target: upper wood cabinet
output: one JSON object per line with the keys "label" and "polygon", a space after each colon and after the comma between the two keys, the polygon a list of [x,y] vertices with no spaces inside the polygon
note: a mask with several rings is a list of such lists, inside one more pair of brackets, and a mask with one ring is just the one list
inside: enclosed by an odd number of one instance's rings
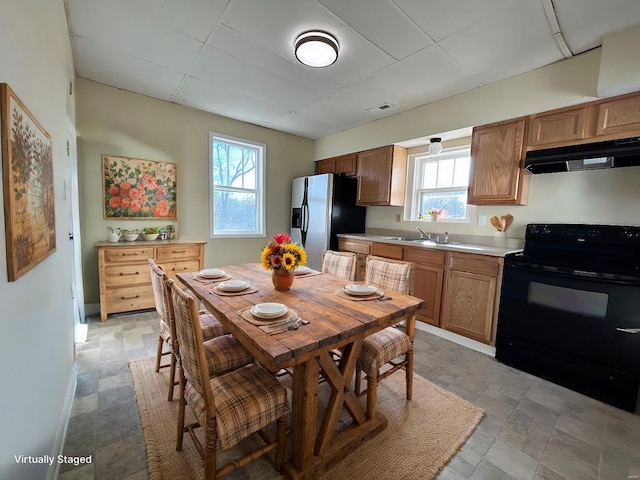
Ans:
{"label": "upper wood cabinet", "polygon": [[585,107],[574,108],[565,109],[552,112],[533,115],[530,118],[528,145],[527,149],[530,150],[541,148],[550,148],[563,145],[581,143],[588,135],[588,127],[589,109]]}
{"label": "upper wood cabinet", "polygon": [[579,106],[568,107],[532,115],[530,117],[527,151],[626,138],[640,136],[640,92],[587,103]]}
{"label": "upper wood cabinet", "polygon": [[598,110],[596,131],[597,141],[604,140],[602,136],[620,138],[624,138],[636,136],[640,136],[640,94],[627,95],[599,103]]}
{"label": "upper wood cabinet", "polygon": [[356,152],[320,160],[316,162],[316,174],[330,173],[343,174],[347,176],[356,176],[357,154]]}
{"label": "upper wood cabinet", "polygon": [[383,206],[403,206],[406,184],[407,150],[402,147],[392,145],[364,151],[357,154],[358,195],[356,202],[360,205]]}
{"label": "upper wood cabinet", "polygon": [[495,123],[474,128],[472,133],[470,178],[468,203],[478,205],[526,205],[530,178],[524,171],[525,139],[528,123],[528,119],[524,117],[518,119]]}

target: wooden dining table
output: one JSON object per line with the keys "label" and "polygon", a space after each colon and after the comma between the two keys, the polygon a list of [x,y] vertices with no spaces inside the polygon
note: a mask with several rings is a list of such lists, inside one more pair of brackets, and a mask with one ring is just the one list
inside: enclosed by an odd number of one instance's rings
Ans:
{"label": "wooden dining table", "polygon": [[[342,278],[328,274],[297,275],[289,291],[276,291],[272,283],[271,272],[264,270],[259,262],[218,267],[235,280],[245,280],[255,287],[255,292],[241,295],[219,295],[213,292],[214,283],[203,283],[197,276],[197,272],[177,274],[178,279],[201,301],[203,306],[218,318],[243,346],[248,349],[262,366],[275,373],[285,369],[292,371],[292,395],[291,458],[286,462],[282,474],[285,478],[298,479],[314,478],[354,450],[365,441],[382,431],[387,425],[387,420],[380,414],[368,419],[353,389],[353,381],[356,364],[364,337],[407,318],[407,328],[413,328],[415,313],[423,305],[423,301],[415,297],[388,291],[377,300],[355,300],[336,293],[350,282]],[[263,302],[281,303],[294,310],[304,322],[298,329],[269,334],[243,318],[238,311]],[[318,394],[320,378],[325,379],[331,390],[322,418],[318,418],[319,408]],[[337,428],[343,407],[353,420],[348,428]],[[338,363],[331,352],[339,348],[342,354]]]}

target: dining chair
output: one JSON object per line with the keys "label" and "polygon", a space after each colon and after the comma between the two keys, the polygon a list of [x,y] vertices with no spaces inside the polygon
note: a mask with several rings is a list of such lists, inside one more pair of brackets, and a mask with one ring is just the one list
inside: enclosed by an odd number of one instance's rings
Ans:
{"label": "dining chair", "polygon": [[357,255],[352,252],[338,252],[330,250],[324,250],[322,256],[322,265],[321,269],[322,273],[327,273],[335,275],[351,281],[355,280]]}
{"label": "dining chair", "polygon": [[[362,350],[358,359],[356,368],[355,393],[360,396],[367,392],[367,418],[373,418],[375,414],[377,398],[377,383],[400,369],[404,369],[406,374],[406,399],[411,401],[413,380],[413,348],[415,321],[415,315],[408,318],[401,319],[399,323],[368,336],[363,341]],[[386,291],[392,291],[410,295],[413,289],[414,263],[396,260],[373,256],[368,256],[366,260],[365,281],[366,285],[373,285]],[[367,382],[366,391],[360,392],[362,371]],[[404,321],[404,331],[399,326]]]}
{"label": "dining chair", "polygon": [[[174,316],[167,275],[161,267],[155,263],[153,259],[149,259],[149,263],[156,310],[160,319],[160,331],[158,342],[156,360],[156,373],[162,368],[169,367],[169,383],[168,400],[172,401],[174,388],[177,383],[175,378],[176,366],[179,361],[179,349],[176,334]],[[211,355],[213,364],[212,370],[215,374],[222,369],[242,366],[252,361],[251,354],[232,337],[226,338],[228,333],[220,322],[211,314],[205,311],[199,311],[202,336],[204,341],[220,337],[222,342],[227,345],[229,360],[224,362],[217,360],[215,355]],[[161,358],[166,355],[170,355],[170,364],[161,365]],[[163,352],[164,342],[168,345],[169,351]]]}
{"label": "dining chair", "polygon": [[[179,288],[173,281],[169,280],[172,301],[175,314],[175,325],[180,347],[180,401],[179,406],[176,451],[182,451],[184,433],[188,432],[204,461],[205,479],[211,480],[220,478],[271,452],[275,452],[274,465],[276,471],[281,471],[284,459],[286,434],[285,418],[289,409],[285,387],[269,372],[255,363],[233,370],[228,373],[211,378],[208,371],[208,360],[195,298]],[[242,451],[243,456],[218,468],[217,459],[218,440],[222,449],[227,450],[254,433],[258,433],[264,444],[251,452]],[[197,421],[185,426],[185,405],[190,407]],[[271,438],[263,429],[275,421],[276,425],[275,438]],[[196,431],[201,426],[205,441],[198,440]]]}

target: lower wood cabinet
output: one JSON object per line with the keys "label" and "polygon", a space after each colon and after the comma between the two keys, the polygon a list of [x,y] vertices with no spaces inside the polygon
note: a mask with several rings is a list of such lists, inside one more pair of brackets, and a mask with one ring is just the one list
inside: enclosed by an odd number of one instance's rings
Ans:
{"label": "lower wood cabinet", "polygon": [[435,326],[440,326],[440,314],[443,284],[445,259],[445,252],[441,250],[431,250],[420,248],[405,247],[404,252],[404,260],[414,262],[415,266],[414,286],[413,295],[425,301],[424,305],[416,314],[417,319]]}
{"label": "lower wood cabinet", "polygon": [[100,286],[100,313],[102,321],[106,321],[108,314],[155,308],[155,303],[151,281],[148,259],[152,258],[166,271],[169,278],[176,280],[176,273],[202,270],[204,261],[204,242],[194,243],[182,243],[171,241],[167,241],[160,244],[136,242],[124,243],[96,242],[95,247],[98,251],[99,278]]}
{"label": "lower wood cabinet", "polygon": [[497,312],[501,278],[502,258],[473,254],[447,252],[447,269],[442,306],[441,324],[442,328],[489,345],[495,345],[495,337]]}
{"label": "lower wood cabinet", "polygon": [[366,267],[366,258],[371,252],[372,242],[363,241],[344,238],[339,238],[339,251],[343,251],[356,253],[357,258],[355,280],[358,281],[363,281]]}

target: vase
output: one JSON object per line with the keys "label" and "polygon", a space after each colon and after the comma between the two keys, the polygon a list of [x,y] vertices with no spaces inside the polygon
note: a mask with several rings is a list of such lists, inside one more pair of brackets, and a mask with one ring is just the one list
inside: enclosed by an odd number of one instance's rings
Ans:
{"label": "vase", "polygon": [[431,222],[437,222],[438,220],[438,215],[430,215]]}
{"label": "vase", "polygon": [[288,271],[283,269],[281,270],[273,270],[272,275],[272,281],[274,286],[276,290],[281,291],[286,291],[290,289],[292,285],[294,279],[294,275],[293,271]]}

